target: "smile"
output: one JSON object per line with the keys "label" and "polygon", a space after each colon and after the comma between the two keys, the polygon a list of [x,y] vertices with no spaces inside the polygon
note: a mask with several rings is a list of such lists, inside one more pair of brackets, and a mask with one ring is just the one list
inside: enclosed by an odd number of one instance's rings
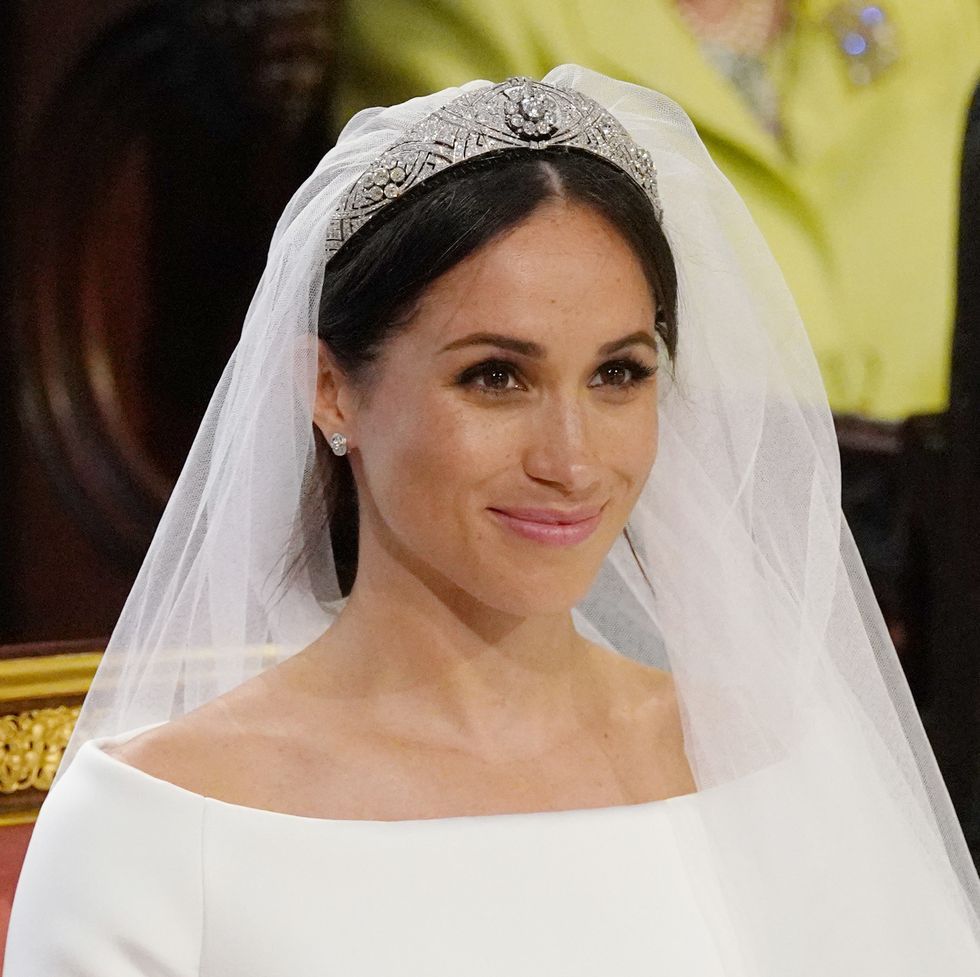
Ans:
{"label": "smile", "polygon": [[523,537],[538,542],[558,546],[572,545],[583,541],[591,535],[601,521],[601,510],[583,518],[566,521],[557,521],[564,518],[563,514],[543,512],[534,514],[536,519],[523,512],[519,515],[514,512],[495,509],[490,509],[500,524]]}

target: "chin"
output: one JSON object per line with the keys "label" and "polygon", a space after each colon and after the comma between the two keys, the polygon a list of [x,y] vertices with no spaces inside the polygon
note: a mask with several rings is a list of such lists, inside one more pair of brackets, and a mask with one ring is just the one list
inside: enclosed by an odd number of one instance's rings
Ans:
{"label": "chin", "polygon": [[516,618],[523,618],[558,615],[569,612],[578,602],[580,598],[560,596],[552,590],[538,595],[525,592],[518,594],[487,594],[483,600],[486,605]]}
{"label": "chin", "polygon": [[[526,566],[515,572],[511,561],[467,589],[475,597],[486,605],[518,617],[542,616],[566,613],[584,599],[594,582],[598,568],[593,572],[582,564],[572,572],[559,573],[552,567],[541,565],[532,572]],[[487,586],[488,577],[496,582],[498,586]]]}

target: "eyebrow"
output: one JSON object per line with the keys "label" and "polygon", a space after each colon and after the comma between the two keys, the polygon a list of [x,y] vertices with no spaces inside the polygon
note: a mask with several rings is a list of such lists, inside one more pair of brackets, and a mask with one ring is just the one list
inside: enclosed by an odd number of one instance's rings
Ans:
{"label": "eyebrow", "polygon": [[[440,353],[473,345],[487,345],[502,348],[530,358],[544,358],[546,354],[545,348],[534,342],[489,332],[475,332],[452,342],[441,348]],[[599,355],[607,355],[636,344],[644,344],[657,351],[657,342],[653,334],[644,330],[639,330],[601,345],[598,349]]]}

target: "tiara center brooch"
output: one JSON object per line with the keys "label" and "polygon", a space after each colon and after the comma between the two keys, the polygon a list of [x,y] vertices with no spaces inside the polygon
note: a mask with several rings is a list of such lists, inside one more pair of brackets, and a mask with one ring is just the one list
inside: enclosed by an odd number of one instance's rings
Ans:
{"label": "tiara center brooch", "polygon": [[348,191],[328,225],[326,240],[327,261],[380,210],[435,174],[481,155],[514,149],[535,150],[552,147],[575,148],[599,156],[621,169],[641,187],[652,203],[657,221],[662,221],[662,209],[657,184],[657,169],[649,152],[637,144],[621,123],[596,101],[574,89],[549,85],[526,77],[516,77],[499,84],[464,93],[413,125],[367,168]]}
{"label": "tiara center brooch", "polygon": [[506,116],[508,126],[518,135],[530,140],[540,140],[553,135],[559,128],[561,117],[556,100],[547,94],[534,94],[530,87],[516,86],[504,91],[506,96],[513,104],[513,111]]}

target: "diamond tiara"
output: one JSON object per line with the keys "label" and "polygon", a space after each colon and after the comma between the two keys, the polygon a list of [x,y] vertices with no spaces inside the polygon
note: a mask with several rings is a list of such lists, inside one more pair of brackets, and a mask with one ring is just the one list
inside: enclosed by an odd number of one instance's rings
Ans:
{"label": "diamond tiara", "polygon": [[644,190],[653,205],[657,221],[662,222],[663,213],[657,187],[656,167],[648,151],[640,147],[606,109],[574,89],[551,86],[526,77],[515,77],[496,85],[459,96],[411,128],[364,172],[347,193],[327,228],[326,249],[328,262],[357,231],[388,204],[437,173],[468,160],[511,148],[534,149],[569,146],[602,157],[624,171]]}

